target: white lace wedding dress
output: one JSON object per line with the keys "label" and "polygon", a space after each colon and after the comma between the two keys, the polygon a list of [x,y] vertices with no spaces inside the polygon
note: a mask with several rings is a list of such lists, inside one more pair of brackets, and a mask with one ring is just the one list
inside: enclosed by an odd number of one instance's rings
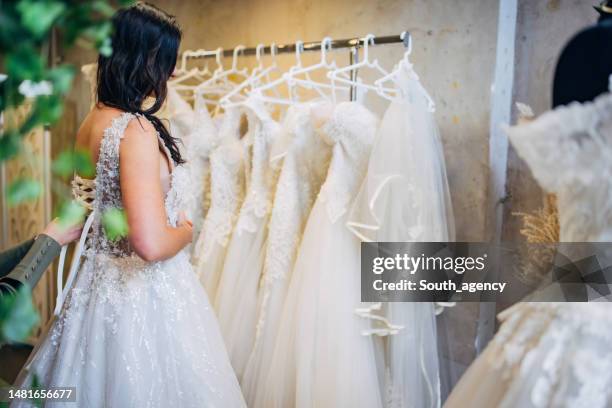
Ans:
{"label": "white lace wedding dress", "polygon": [[240,139],[240,112],[236,110],[228,110],[225,114],[219,131],[218,142],[219,146],[210,154],[210,186],[211,204],[206,214],[202,228],[194,248],[194,261],[195,269],[213,304],[221,275],[228,245],[246,189],[245,184],[245,150],[244,141]]}
{"label": "white lace wedding dress", "polygon": [[331,146],[320,137],[315,128],[313,113],[318,104],[290,105],[283,123],[283,133],[272,148],[271,160],[282,160],[282,166],[276,189],[270,218],[263,270],[258,296],[257,320],[254,343],[247,362],[241,382],[242,389],[249,406],[254,407],[257,393],[263,386],[270,367],[275,340],[293,267],[305,225],[317,195],[325,178],[331,155]]}
{"label": "white lace wedding dress", "polygon": [[196,95],[195,98],[193,114],[193,123],[190,132],[183,138],[184,152],[184,156],[186,159],[186,165],[191,175],[191,183],[193,195],[193,202],[191,212],[191,219],[193,223],[195,240],[197,239],[201,230],[208,207],[209,203],[206,196],[210,189],[210,154],[218,146],[218,131],[215,126],[205,103],[200,95]]}
{"label": "white lace wedding dress", "polygon": [[[514,407],[574,407],[605,408],[612,405],[612,305],[607,302],[587,303],[519,303],[499,315],[502,324],[498,333],[461,379],[447,401],[446,407],[486,406],[507,408]],[[536,179],[544,189],[557,194],[561,242],[611,242],[612,235],[612,94],[604,94],[591,103],[568,105],[544,114],[533,122],[509,129],[510,140],[519,154],[527,163]],[[612,256],[606,255],[607,259],[601,260],[609,266]]]}
{"label": "white lace wedding dress", "polygon": [[251,164],[248,179],[248,188],[228,248],[214,303],[221,329],[232,365],[240,381],[254,342],[257,313],[258,288],[263,265],[271,205],[278,176],[279,162],[270,162],[270,153],[273,144],[280,135],[281,127],[274,121],[261,103],[253,99],[248,99],[244,108],[248,119],[248,131],[243,139],[249,144],[248,157]]}
{"label": "white lace wedding dress", "polygon": [[375,354],[374,338],[366,333],[371,329],[371,321],[358,315],[357,310],[365,306],[360,302],[360,242],[346,227],[347,212],[364,176],[377,125],[377,119],[359,103],[345,102],[336,106],[329,121],[323,126],[321,135],[333,146],[332,157],[325,182],[318,196],[306,225],[284,305],[270,370],[263,386],[261,401],[255,405],[268,408],[353,407],[375,408],[382,406]]}
{"label": "white lace wedding dress", "polygon": [[[191,267],[186,249],[166,261],[146,262],[133,253],[127,238],[110,241],[101,227],[101,217],[107,209],[122,208],[119,180],[119,145],[128,124],[135,116],[129,112],[115,118],[105,133],[100,147],[93,205],[94,223],[87,241],[84,258],[73,287],[69,292],[59,316],[25,368],[25,386],[34,372],[44,387],[76,387],[77,403],[65,403],[66,407],[74,406],[91,408],[106,407],[245,407],[237,379],[232,370],[214,314],[207,297]],[[171,173],[171,186],[166,195],[165,204],[169,225],[175,225],[190,190],[189,174],[183,166],[176,166]]]}

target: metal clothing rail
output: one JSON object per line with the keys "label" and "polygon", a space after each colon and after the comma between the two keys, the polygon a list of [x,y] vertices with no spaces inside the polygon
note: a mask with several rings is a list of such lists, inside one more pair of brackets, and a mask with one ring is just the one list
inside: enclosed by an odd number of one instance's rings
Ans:
{"label": "metal clothing rail", "polygon": [[[259,47],[249,47],[239,50],[238,55],[257,55],[258,53],[265,54],[271,54],[274,46],[274,54],[293,53],[296,51],[296,43],[286,44],[277,45],[273,44],[268,46]],[[407,47],[410,41],[410,35],[408,30],[398,35],[380,36],[374,37],[373,42],[369,45],[380,45],[402,43]],[[347,39],[332,40],[327,44],[331,44],[330,51],[349,48],[358,48],[363,46],[364,38],[351,38]],[[184,56],[188,59],[193,59],[212,58],[216,57],[215,53],[211,50],[205,54],[199,54],[196,52],[186,52]],[[302,50],[305,52],[321,50],[322,41],[316,42],[312,41],[302,43]],[[221,55],[224,57],[232,57],[236,49],[224,49]]]}

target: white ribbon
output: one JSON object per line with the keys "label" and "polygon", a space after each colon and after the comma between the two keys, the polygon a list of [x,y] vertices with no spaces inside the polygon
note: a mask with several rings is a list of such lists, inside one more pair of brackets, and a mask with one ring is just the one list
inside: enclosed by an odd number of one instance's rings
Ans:
{"label": "white ribbon", "polygon": [[67,252],[68,245],[64,245],[61,250],[58,264],[57,279],[57,291],[56,304],[54,312],[55,317],[59,315],[66,297],[74,281],[78,267],[80,263],[80,259],[83,253],[85,241],[93,223],[95,211],[92,211],[87,218],[71,262],[68,278],[65,287],[63,287],[63,275],[66,252]]}

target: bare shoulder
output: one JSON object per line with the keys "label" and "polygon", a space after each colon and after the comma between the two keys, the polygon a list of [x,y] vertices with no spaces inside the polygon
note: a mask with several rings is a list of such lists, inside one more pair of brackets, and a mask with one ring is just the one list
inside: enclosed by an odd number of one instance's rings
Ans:
{"label": "bare shoulder", "polygon": [[130,121],[125,131],[124,138],[142,138],[151,139],[156,142],[157,141],[156,134],[156,130],[151,122],[142,116],[135,116],[135,118]]}
{"label": "bare shoulder", "polygon": [[101,109],[95,106],[86,116],[79,128],[76,137],[76,147],[91,152],[92,157],[96,158],[99,151],[99,147],[105,131],[111,124],[114,119],[123,113],[117,109]]}
{"label": "bare shoulder", "polygon": [[129,157],[138,156],[155,157],[156,159],[159,154],[159,144],[157,136],[157,132],[153,125],[145,118],[141,116],[137,116],[130,121],[124,133],[120,147],[121,151],[120,156]]}

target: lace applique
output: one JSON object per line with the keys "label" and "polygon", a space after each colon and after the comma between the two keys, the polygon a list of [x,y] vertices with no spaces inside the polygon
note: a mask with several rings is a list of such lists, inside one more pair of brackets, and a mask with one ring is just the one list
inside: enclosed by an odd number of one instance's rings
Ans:
{"label": "lace applique", "polygon": [[367,169],[367,162],[374,139],[377,126],[377,119],[363,106],[354,102],[346,102],[338,105],[334,111],[334,115],[323,127],[321,131],[321,137],[327,142],[334,145],[333,152],[333,158],[330,165],[329,174],[319,194],[321,201],[325,203],[330,220],[334,223],[345,214]]}
{"label": "lace applique", "polygon": [[210,206],[210,162],[209,158],[211,153],[219,144],[219,135],[204,102],[196,99],[196,106],[194,114],[194,121],[193,128],[185,141],[185,156],[187,160],[185,165],[189,170],[191,181],[191,188],[188,190],[193,192],[193,201],[191,209],[192,219],[194,222],[194,231],[199,231],[204,218],[204,215]]}
{"label": "lace applique", "polygon": [[271,209],[273,191],[278,175],[279,169],[278,162],[270,163],[270,156],[271,146],[279,134],[280,128],[278,124],[269,118],[255,118],[253,113],[249,112],[249,135],[252,139],[251,169],[249,185],[246,197],[241,209],[240,214],[236,228],[237,232],[247,231],[253,233],[260,227],[258,220],[268,215]]}
{"label": "lace applique", "polygon": [[194,207],[195,196],[191,188],[191,176],[189,170],[182,165],[179,165],[174,168],[171,175],[171,187],[166,196],[165,201],[165,206],[168,219],[168,224],[172,226],[177,226],[178,216],[181,211],[186,211],[187,218],[192,219],[192,214],[187,210]]}
{"label": "lace applique", "polygon": [[110,126],[105,131],[101,141],[98,161],[96,165],[95,192],[95,197],[93,205],[96,215],[92,228],[93,232],[88,241],[87,248],[95,248],[99,251],[119,256],[131,255],[133,252],[126,237],[112,242],[106,237],[101,224],[101,215],[111,208],[123,209],[119,180],[119,144],[129,123],[136,115],[126,112],[113,119]]}
{"label": "lace applique", "polygon": [[603,408],[608,406],[612,396],[608,391],[612,385],[612,355],[607,346],[612,340],[612,318],[609,313],[609,304],[603,303],[564,304],[554,303],[546,303],[538,304],[527,303],[518,305],[502,313],[503,323],[500,330],[491,343],[502,351],[501,355],[492,355],[492,366],[502,370],[506,381],[514,384],[515,392],[526,392],[534,407],[562,406],[567,407],[594,407]]}
{"label": "lace applique", "polygon": [[[263,273],[261,280],[261,305],[256,330],[255,342],[258,344],[268,317],[268,307],[272,289],[276,282],[287,279],[296,257],[304,226],[329,166],[332,148],[315,133],[310,116],[310,107],[305,105],[294,105],[290,107],[283,125],[284,132],[272,149],[276,158],[284,157],[274,197],[274,202],[270,219]],[[259,348],[255,345],[254,350]]]}
{"label": "lace applique", "polygon": [[203,228],[197,243],[196,252],[200,260],[206,260],[211,254],[214,247],[218,244],[224,247],[228,244],[230,236],[237,218],[238,209],[244,193],[244,168],[242,160],[243,154],[241,143],[237,139],[233,142],[219,147],[210,155],[211,171],[211,206],[206,216]]}
{"label": "lace applique", "polygon": [[[100,151],[96,169],[95,188],[93,205],[96,215],[93,222],[92,233],[88,239],[86,247],[90,248],[85,252],[91,256],[97,253],[103,253],[120,257],[129,257],[136,256],[129,243],[127,236],[114,241],[109,240],[102,227],[101,218],[106,211],[113,208],[123,209],[119,176],[119,154],[120,142],[130,121],[137,117],[142,120],[146,120],[143,116],[126,112],[114,119],[104,133],[100,146]],[[170,225],[176,224],[179,211],[188,209],[192,200],[192,196],[189,192],[188,181],[185,169],[181,166],[176,166],[171,175],[171,187],[165,198],[166,211]]]}

